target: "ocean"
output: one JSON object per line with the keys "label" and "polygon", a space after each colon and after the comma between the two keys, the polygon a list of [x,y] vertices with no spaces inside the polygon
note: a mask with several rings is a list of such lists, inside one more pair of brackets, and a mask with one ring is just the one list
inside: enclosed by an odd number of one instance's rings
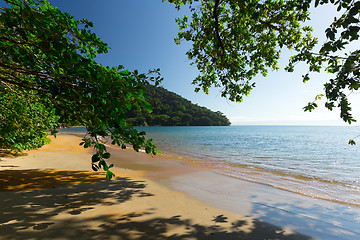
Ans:
{"label": "ocean", "polygon": [[164,155],[170,155],[195,164],[212,168],[215,172],[240,179],[266,185],[307,196],[346,204],[360,206],[360,145],[351,146],[347,144],[349,140],[360,134],[360,127],[330,126],[224,126],[218,127],[192,126],[190,127],[137,127],[138,130],[147,132],[147,138],[153,138],[153,142]]}

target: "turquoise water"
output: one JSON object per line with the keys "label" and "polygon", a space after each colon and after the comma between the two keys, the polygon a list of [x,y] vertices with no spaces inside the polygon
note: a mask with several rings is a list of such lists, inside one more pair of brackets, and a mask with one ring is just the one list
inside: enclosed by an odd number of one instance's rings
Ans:
{"label": "turquoise water", "polygon": [[360,145],[351,146],[347,144],[348,140],[360,134],[360,127],[298,126],[230,126],[226,127],[139,127],[138,129],[147,132],[147,136],[153,138],[155,143],[163,154],[173,155],[196,164],[209,166],[219,173],[241,179],[267,185],[308,196],[354,205],[360,205]]}

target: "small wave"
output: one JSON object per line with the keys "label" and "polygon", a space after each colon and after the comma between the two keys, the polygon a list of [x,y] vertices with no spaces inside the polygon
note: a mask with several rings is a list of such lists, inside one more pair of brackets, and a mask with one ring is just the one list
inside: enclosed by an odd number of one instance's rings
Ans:
{"label": "small wave", "polygon": [[[312,149],[313,143],[317,143],[322,142],[306,138],[304,141],[300,141],[295,137],[292,145],[287,145],[274,149],[268,147],[265,152],[258,148],[248,148],[253,145],[248,140],[244,139],[245,143],[239,151],[240,147],[237,145],[224,145],[220,135],[217,147],[216,143],[211,149],[200,149],[196,147],[196,143],[189,145],[188,140],[180,143],[167,137],[162,146],[158,146],[164,156],[174,157],[180,160],[197,165],[208,167],[219,173],[232,177],[269,186],[307,196],[350,205],[360,206],[360,183],[356,179],[356,167],[360,168],[360,164],[356,165],[350,161],[358,161],[350,156],[358,156],[356,151],[352,149],[341,152],[341,158],[338,152],[334,158],[333,148],[329,147],[324,149],[331,154],[324,155],[319,149],[321,148]],[[287,150],[294,146],[296,147],[293,151]],[[303,150],[308,146],[308,151]],[[334,139],[330,137],[326,139]]]}
{"label": "small wave", "polygon": [[[269,186],[279,189],[299,194],[306,196],[353,206],[360,206],[360,188],[359,184],[355,182],[351,183],[332,179],[328,179],[296,173],[287,172],[286,170],[272,169],[268,169],[258,166],[236,163],[230,163],[224,160],[213,161],[205,158],[199,159],[188,157],[178,158],[179,160],[190,162],[196,165],[208,167],[218,173],[239,179]],[[174,155],[168,153],[169,157]]]}
{"label": "small wave", "polygon": [[360,186],[349,185],[348,183],[338,181],[322,179],[318,178],[285,173],[277,171],[259,171],[259,169],[243,168],[243,169],[237,166],[237,168],[231,167],[217,167],[213,165],[215,172],[225,175],[243,180],[265,185],[306,196],[349,205],[360,206]]}

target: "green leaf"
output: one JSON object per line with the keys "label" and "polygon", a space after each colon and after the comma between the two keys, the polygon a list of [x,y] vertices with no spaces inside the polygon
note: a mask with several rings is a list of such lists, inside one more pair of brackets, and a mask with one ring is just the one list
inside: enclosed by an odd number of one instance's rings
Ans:
{"label": "green leaf", "polygon": [[102,157],[106,159],[110,158],[111,154],[107,152],[103,154]]}
{"label": "green leaf", "polygon": [[309,74],[304,75],[302,76],[303,78],[303,83],[305,83],[310,80]]}
{"label": "green leaf", "polygon": [[320,0],[315,0],[315,9],[318,5]]}
{"label": "green leaf", "polygon": [[109,167],[108,167],[107,163],[103,160],[102,159],[99,163],[100,167],[101,165],[105,171],[107,171]]}
{"label": "green leaf", "polygon": [[110,178],[111,180],[113,176],[114,178],[115,174],[109,170],[107,170],[106,174],[106,178],[110,180]]}
{"label": "green leaf", "polygon": [[92,162],[94,163],[100,161],[100,157],[96,154],[95,153],[92,157]]}
{"label": "green leaf", "polygon": [[99,167],[94,164],[92,164],[92,168],[94,171],[98,171],[99,169],[97,168]]}
{"label": "green leaf", "polygon": [[146,110],[150,113],[152,112],[152,107],[148,102],[144,102],[144,106]]}
{"label": "green leaf", "polygon": [[328,38],[333,41],[335,38],[335,33],[330,29],[326,29],[330,31],[327,31],[326,36]]}
{"label": "green leaf", "polygon": [[[321,98],[325,95],[323,94],[318,94],[315,98],[315,100],[321,100]],[[317,105],[316,106],[317,108]]]}

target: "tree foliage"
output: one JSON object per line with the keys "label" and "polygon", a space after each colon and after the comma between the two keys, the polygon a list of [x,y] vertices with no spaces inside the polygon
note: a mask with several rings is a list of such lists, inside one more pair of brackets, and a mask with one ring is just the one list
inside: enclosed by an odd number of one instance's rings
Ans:
{"label": "tree foliage", "polygon": [[301,27],[300,23],[308,19],[309,14],[307,10],[309,4],[304,1],[262,1],[258,0],[250,1],[218,0],[207,1],[203,0],[187,1],[171,0],[179,9],[182,4],[187,3],[192,13],[192,18],[185,17],[177,19],[180,31],[175,41],[179,43],[184,40],[193,42],[192,47],[187,53],[188,57],[200,71],[200,75],[192,82],[198,86],[197,91],[201,88],[204,92],[208,92],[211,86],[223,87],[222,96],[227,97],[233,101],[242,101],[244,96],[248,95],[255,85],[252,79],[258,74],[266,75],[269,69],[278,69],[277,63],[283,46],[290,48],[299,47],[305,44],[313,44],[313,39],[310,34],[311,27]]}
{"label": "tree foliage", "polygon": [[[266,76],[268,70],[277,70],[281,51],[285,48],[295,50],[296,54],[290,58],[286,71],[292,72],[297,62],[305,62],[309,67],[309,72],[303,75],[304,83],[310,79],[309,73],[324,70],[334,76],[324,84],[326,101],[325,107],[331,110],[335,107],[340,108],[340,117],[346,122],[350,123],[355,121],[351,114],[351,108],[347,97],[350,92],[358,90],[360,85],[360,68],[359,64],[360,50],[347,51],[346,47],[350,44],[359,47],[359,34],[360,2],[356,0],[253,0],[249,1],[239,0],[168,0],[179,9],[184,5],[188,6],[192,14],[190,18],[186,16],[177,20],[180,31],[175,41],[179,44],[183,40],[192,41],[192,47],[187,53],[188,57],[200,71],[200,75],[192,82],[197,86],[196,91],[202,90],[207,93],[211,86],[223,87],[221,95],[233,101],[242,101],[244,96],[248,95],[255,85],[253,78],[259,74]],[[312,3],[315,8],[327,4],[334,5],[341,16],[333,21],[325,31],[327,40],[318,51],[314,51],[318,41],[311,34],[312,29],[308,26],[303,26],[305,21],[309,19],[309,10]],[[316,101],[310,103],[303,110],[310,111],[317,107]]]}
{"label": "tree foliage", "polygon": [[[0,147],[17,150],[30,149],[41,145],[46,142],[45,137],[45,130],[54,128],[56,124],[76,122],[87,127],[88,133],[81,144],[86,148],[92,146],[97,150],[91,161],[94,171],[103,168],[107,173],[107,177],[111,178],[113,174],[105,160],[110,156],[100,138],[108,138],[112,144],[116,144],[125,148],[126,143],[131,144],[137,152],[142,146],[148,153],[156,154],[156,149],[150,140],[146,140],[143,132],[139,132],[126,122],[127,113],[132,106],[145,107],[150,108],[143,95],[143,88],[152,80],[156,83],[161,80],[159,76],[149,78],[144,74],[139,74],[136,70],[132,72],[124,70],[123,66],[110,68],[97,63],[94,59],[97,55],[108,51],[107,45],[93,33],[89,29],[93,24],[85,19],[77,21],[70,15],[55,8],[45,0],[6,0],[9,6],[0,9],[0,101],[1,105],[0,114],[2,121],[0,125]],[[156,74],[158,70],[151,72]]]}
{"label": "tree foliage", "polygon": [[16,89],[16,86],[12,86],[10,91],[3,89],[0,90],[0,104],[1,108],[0,121],[0,148],[12,150],[16,152],[25,150],[26,149],[36,149],[49,142],[46,131],[55,127],[57,122],[57,119],[52,110],[49,106],[48,102],[41,101],[37,95],[30,91],[30,92],[23,89]]}
{"label": "tree foliage", "polygon": [[179,126],[226,126],[230,125],[230,121],[220,112],[214,112],[204,107],[201,107],[192,103],[188,100],[180,96],[161,87],[158,87],[151,85],[146,86],[145,95],[147,100],[153,108],[151,112],[133,107],[129,113],[129,117],[128,122],[134,125],[144,125]]}

